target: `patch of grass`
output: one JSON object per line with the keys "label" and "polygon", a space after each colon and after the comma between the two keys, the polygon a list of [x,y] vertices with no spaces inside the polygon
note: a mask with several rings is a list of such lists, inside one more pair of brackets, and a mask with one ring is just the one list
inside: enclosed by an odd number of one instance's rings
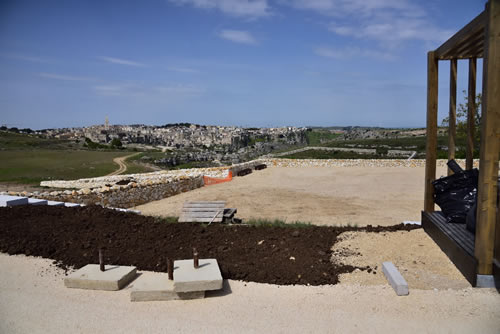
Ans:
{"label": "patch of grass", "polygon": [[178,223],[178,221],[179,217],[173,216],[163,216],[159,218],[158,217],[158,222],[171,224],[172,223]]}
{"label": "patch of grass", "polygon": [[308,131],[306,132],[307,140],[309,146],[316,146],[321,145],[334,140],[338,138],[342,134],[334,133],[333,133],[329,131],[319,130],[315,130],[313,129],[312,131]]}
{"label": "patch of grass", "polygon": [[300,221],[291,222],[287,223],[286,221],[279,219],[273,219],[275,220],[258,218],[259,219],[256,219],[252,218],[248,220],[242,222],[245,224],[260,227],[275,227],[298,228],[305,228],[310,227],[313,225],[311,223],[307,222],[298,222]]}
{"label": "patch of grass", "polygon": [[61,179],[66,180],[82,178],[102,176],[110,173],[118,168],[113,159],[124,155],[124,152],[94,151],[72,150],[7,150],[5,151],[0,151],[0,182],[12,182],[26,184],[38,184],[43,180],[52,180]]}
{"label": "patch of grass", "polygon": [[4,131],[0,131],[0,149],[5,150],[22,150],[45,149],[67,149],[73,146],[79,146],[72,142],[67,140],[55,139],[49,139],[36,135],[22,134]]}

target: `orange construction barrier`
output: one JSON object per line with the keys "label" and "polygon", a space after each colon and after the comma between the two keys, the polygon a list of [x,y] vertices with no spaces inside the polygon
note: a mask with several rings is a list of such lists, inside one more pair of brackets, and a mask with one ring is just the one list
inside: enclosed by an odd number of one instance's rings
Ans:
{"label": "orange construction barrier", "polygon": [[232,171],[229,170],[228,175],[226,178],[214,178],[206,176],[204,176],[203,175],[204,185],[212,185],[227,182],[232,180]]}

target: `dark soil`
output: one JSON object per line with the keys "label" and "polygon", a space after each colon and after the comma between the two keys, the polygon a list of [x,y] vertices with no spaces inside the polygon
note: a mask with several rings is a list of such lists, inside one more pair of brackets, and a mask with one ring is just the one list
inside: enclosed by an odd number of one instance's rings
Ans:
{"label": "dark soil", "polygon": [[[79,268],[90,263],[98,263],[98,249],[103,246],[106,264],[133,265],[140,270],[167,272],[167,257],[175,259],[192,259],[192,247],[196,247],[201,258],[217,258],[223,278],[277,284],[304,284],[317,285],[338,283],[338,274],[352,272],[356,267],[333,264],[330,260],[332,247],[340,233],[350,230],[359,230],[371,232],[383,232],[401,230],[410,230],[417,227],[400,225],[387,227],[347,228],[313,226],[309,227],[263,227],[213,224],[207,225],[184,223],[168,223],[156,218],[110,210],[95,206],[72,208],[45,206],[21,206],[9,208],[0,208],[0,252],[11,254],[22,254],[53,259],[58,266],[66,269],[70,267]],[[375,269],[366,267],[361,270]]]}

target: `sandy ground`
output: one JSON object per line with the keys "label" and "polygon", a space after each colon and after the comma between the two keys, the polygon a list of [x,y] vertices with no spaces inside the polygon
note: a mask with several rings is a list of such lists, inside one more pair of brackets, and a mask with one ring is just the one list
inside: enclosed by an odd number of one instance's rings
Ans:
{"label": "sandy ground", "polygon": [[7,333],[197,333],[389,333],[393,332],[416,333],[498,333],[500,326],[500,298],[496,291],[469,288],[458,290],[422,290],[412,289],[409,296],[397,297],[392,289],[386,285],[366,286],[342,284],[334,286],[309,287],[305,286],[281,286],[233,281],[225,282],[224,291],[209,294],[203,300],[159,302],[130,302],[130,287],[116,292],[90,291],[65,288],[63,282],[64,274],[50,265],[48,260],[0,254],[0,265],[2,269],[0,284],[0,333]]}
{"label": "sandy ground", "polygon": [[468,282],[448,258],[422,229],[406,232],[404,231],[385,233],[347,232],[340,235],[341,241],[334,245],[333,249],[332,261],[362,267],[377,268],[376,273],[357,270],[350,274],[343,274],[340,278],[341,283],[345,283],[365,285],[381,285],[387,282],[382,270],[381,264],[386,261],[393,262],[408,283],[410,289],[445,289],[449,288],[458,289],[470,287]]}
{"label": "sandy ground", "polygon": [[[393,333],[500,333],[500,295],[494,289],[473,289],[439,248],[421,229],[409,232],[375,233],[352,232],[341,234],[341,240],[333,249],[332,260],[360,266],[377,267],[376,274],[360,271],[341,276],[341,284],[333,286],[281,286],[226,280],[224,291],[208,293],[204,300],[130,303],[130,287],[118,292],[107,292],[67,289],[63,283],[64,274],[46,259],[0,254],[0,333],[56,333],[67,332],[90,333],[183,332],[218,333]],[[298,220],[324,224],[392,225],[405,220],[419,220],[423,201],[424,168],[269,168],[227,183],[206,187],[138,207],[143,213],[158,215],[177,215],[185,200],[226,200],[229,207],[237,208],[239,217],[283,218],[289,221]],[[382,261],[392,261],[407,280],[410,288],[410,296],[398,297],[387,283],[381,269]],[[438,176],[446,173],[444,169],[438,171]]]}
{"label": "sandy ground", "polygon": [[[250,218],[277,218],[289,221],[302,221],[325,225],[394,225],[406,220],[420,221],[420,213],[423,208],[424,188],[424,168],[416,168],[396,167],[392,168],[372,167],[342,167],[332,168],[322,167],[300,168],[285,168],[273,167],[242,177],[236,177],[230,182],[208,186],[136,207],[145,215],[179,216],[183,203],[188,200],[227,200],[227,207],[238,208],[237,217],[245,219]],[[446,169],[438,167],[437,176],[446,175]]]}

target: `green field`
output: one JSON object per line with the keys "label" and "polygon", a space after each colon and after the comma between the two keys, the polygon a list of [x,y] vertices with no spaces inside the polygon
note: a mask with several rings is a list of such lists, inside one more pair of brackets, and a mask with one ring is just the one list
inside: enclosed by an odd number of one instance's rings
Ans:
{"label": "green field", "polygon": [[60,150],[12,150],[10,151],[0,151],[0,182],[8,182],[28,184],[39,184],[41,180],[64,179],[76,179],[80,178],[102,176],[111,173],[119,167],[113,162],[113,158],[123,156],[123,152],[80,151]]}
{"label": "green field", "polygon": [[[0,182],[17,183],[22,184],[37,185],[43,180],[64,180],[103,176],[108,174],[118,169],[118,165],[113,162],[114,158],[132,154],[130,151],[119,150],[88,150],[82,149],[82,143],[58,139],[47,139],[39,136],[0,131]],[[127,163],[127,173],[137,173],[150,171],[150,169],[132,161]]]}
{"label": "green field", "polygon": [[341,134],[333,133],[330,132],[330,131],[314,129],[312,131],[308,131],[306,132],[307,140],[309,146],[318,146],[327,142],[333,141],[334,140],[341,136]]}

